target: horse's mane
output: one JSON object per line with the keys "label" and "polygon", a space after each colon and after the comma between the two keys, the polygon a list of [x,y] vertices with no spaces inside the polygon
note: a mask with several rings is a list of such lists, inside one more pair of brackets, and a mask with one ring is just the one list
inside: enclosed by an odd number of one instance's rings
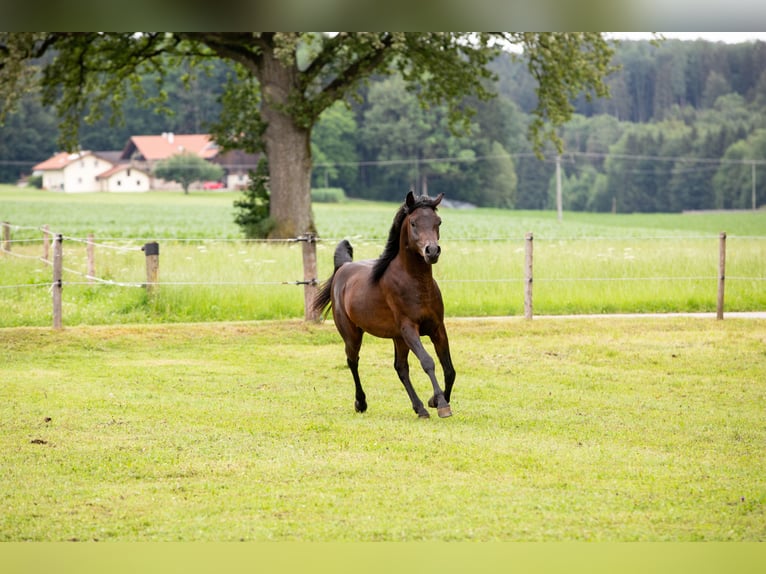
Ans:
{"label": "horse's mane", "polygon": [[393,221],[385,247],[382,253],[374,263],[372,273],[372,282],[376,283],[380,281],[389,265],[398,254],[400,246],[401,229],[404,221],[407,215],[420,208],[428,207],[436,211],[436,207],[440,201],[442,197],[434,198],[425,195],[414,198],[413,202],[405,201],[400,207],[394,217]]}

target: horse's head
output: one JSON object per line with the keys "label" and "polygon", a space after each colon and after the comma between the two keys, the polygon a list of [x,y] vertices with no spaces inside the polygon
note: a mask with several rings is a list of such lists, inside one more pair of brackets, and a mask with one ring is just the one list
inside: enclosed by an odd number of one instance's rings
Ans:
{"label": "horse's head", "polygon": [[415,197],[411,190],[406,197],[405,203],[407,214],[404,225],[407,235],[407,248],[420,254],[428,264],[434,264],[438,261],[441,251],[439,244],[439,228],[441,224],[441,219],[436,212],[436,208],[442,200],[443,193],[434,198],[426,196]]}

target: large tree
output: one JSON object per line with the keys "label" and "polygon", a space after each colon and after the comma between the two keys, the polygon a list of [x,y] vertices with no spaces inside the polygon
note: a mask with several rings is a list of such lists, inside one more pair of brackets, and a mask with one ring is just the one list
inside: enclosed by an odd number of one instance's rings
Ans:
{"label": "large tree", "polygon": [[[454,126],[467,125],[468,110],[463,104],[465,97],[473,94],[485,99],[491,96],[489,63],[506,45],[518,44],[537,83],[538,102],[530,134],[539,149],[545,136],[556,139],[554,128],[570,118],[574,98],[581,93],[607,96],[604,77],[610,70],[611,48],[599,33],[340,33],[329,35],[302,33],[89,33],[0,33],[0,105],[4,111],[18,94],[41,80],[45,102],[55,103],[62,120],[62,143],[69,148],[77,147],[80,121],[102,117],[105,106],[119,119],[120,105],[128,89],[142,90],[139,73],[152,66],[161,78],[171,58],[199,60],[216,57],[235,63],[241,81],[232,83],[223,104],[221,137],[226,131],[235,144],[252,147],[260,144],[268,156],[273,237],[290,237],[313,229],[310,200],[311,130],[322,111],[337,101],[350,97],[359,83],[373,74],[399,72],[424,105],[446,103]],[[40,61],[41,75],[27,64]]]}

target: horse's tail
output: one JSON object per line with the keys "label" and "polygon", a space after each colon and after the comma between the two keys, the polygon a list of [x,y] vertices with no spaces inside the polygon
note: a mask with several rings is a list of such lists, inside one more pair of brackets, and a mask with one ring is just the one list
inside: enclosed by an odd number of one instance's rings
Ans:
{"label": "horse's tail", "polygon": [[340,241],[336,247],[334,258],[334,270],[336,271],[344,264],[353,261],[353,248],[349,241],[344,239],[345,240]]}
{"label": "horse's tail", "polygon": [[314,311],[320,314],[326,314],[329,310],[331,302],[332,285],[335,274],[340,267],[344,264],[353,261],[353,248],[349,242],[344,239],[337,245],[334,256],[334,269],[333,273],[328,280],[321,285],[314,299],[312,307]]}

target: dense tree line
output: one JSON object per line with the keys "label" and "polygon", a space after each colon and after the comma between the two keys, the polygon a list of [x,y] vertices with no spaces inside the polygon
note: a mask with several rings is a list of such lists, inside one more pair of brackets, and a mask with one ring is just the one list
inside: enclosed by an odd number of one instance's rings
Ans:
{"label": "dense tree line", "polygon": [[[616,49],[615,62],[623,68],[608,78],[612,98],[575,100],[576,117],[558,132],[565,144],[562,156],[564,203],[566,209],[622,212],[751,207],[754,181],[757,205],[766,204],[766,42],[733,45],[669,40],[656,45],[649,42],[622,42]],[[358,100],[349,107],[339,102],[324,111],[312,132],[314,187],[342,187],[349,196],[398,201],[409,186],[479,205],[507,208],[544,209],[554,206],[556,149],[546,147],[543,160],[536,156],[527,135],[536,101],[535,82],[522,59],[505,53],[490,66],[497,76],[497,99],[465,102],[476,109],[469,133],[452,132],[447,109],[436,105],[424,107],[400,76],[373,78],[360,90]],[[165,132],[188,133],[206,131],[219,117],[224,84],[235,77],[231,66],[216,61],[202,71],[182,66],[169,69],[164,94],[160,94],[149,75],[144,80],[148,97],[164,97],[171,114],[160,114],[130,98],[125,102],[124,124],[111,125],[107,119],[83,125],[80,139],[83,150],[121,149],[130,135]],[[57,120],[31,93],[0,130],[0,181],[12,181],[57,150]]]}
{"label": "dense tree line", "polygon": [[[575,101],[577,115],[559,131],[566,147],[562,157],[564,205],[566,209],[632,212],[678,211],[688,209],[751,208],[754,182],[757,206],[766,203],[766,42],[731,45],[704,42],[665,41],[657,45],[650,42],[622,42],[614,54],[621,71],[608,77],[612,98]],[[345,188],[351,195],[394,200],[405,185],[446,193],[447,197],[487,206],[543,209],[555,207],[555,148],[548,147],[543,160],[537,157],[525,135],[535,103],[535,85],[522,60],[507,54],[493,62],[499,97],[488,102],[471,102],[477,110],[469,136],[454,136],[444,126],[438,109],[421,109],[395,78],[371,84],[363,94],[362,102],[350,110],[335,110],[333,117],[322,117],[313,137],[320,149],[327,134],[337,129],[336,118],[345,117],[344,154],[315,159],[315,186],[325,182]],[[343,165],[343,173],[331,171]]]}

